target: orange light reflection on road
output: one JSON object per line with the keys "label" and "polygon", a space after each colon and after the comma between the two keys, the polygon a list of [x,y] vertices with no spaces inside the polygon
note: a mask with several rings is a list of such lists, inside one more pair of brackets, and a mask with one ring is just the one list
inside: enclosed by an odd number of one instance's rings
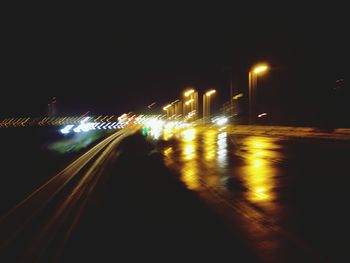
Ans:
{"label": "orange light reflection on road", "polygon": [[197,147],[195,139],[196,139],[196,132],[194,128],[188,129],[182,132],[181,141],[182,157],[182,161],[184,162],[181,173],[181,179],[186,185],[189,189],[194,190],[199,188],[200,186],[198,171],[196,151]]}
{"label": "orange light reflection on road", "polygon": [[226,132],[222,132],[218,134],[217,139],[217,160],[220,167],[224,167],[227,163],[227,134]]}
{"label": "orange light reflection on road", "polygon": [[169,129],[164,129],[163,132],[163,139],[166,141],[172,138],[174,134],[173,131],[173,129],[171,129],[167,128]]}
{"label": "orange light reflection on road", "polygon": [[184,130],[181,134],[183,139],[183,141],[188,142],[193,141],[195,139],[196,133],[195,129],[193,128],[189,129]]}
{"label": "orange light reflection on road", "polygon": [[194,159],[194,153],[195,155],[194,151],[195,149],[193,144],[187,143],[184,147],[184,159],[186,160],[190,160]]}
{"label": "orange light reflection on road", "polygon": [[164,150],[164,155],[167,157],[169,157],[173,150],[173,148],[172,147],[168,147],[168,148]]}
{"label": "orange light reflection on road", "polygon": [[217,132],[216,130],[207,130],[204,134],[204,144],[205,160],[207,161],[211,161],[215,159],[215,155],[217,146],[216,142]]}
{"label": "orange light reflection on road", "polygon": [[166,148],[163,152],[163,153],[166,158],[164,159],[165,163],[167,166],[171,166],[173,164],[173,160],[172,155],[174,151],[173,152],[173,147],[170,147]]}
{"label": "orange light reflection on road", "polygon": [[256,137],[246,137],[243,142],[243,146],[247,152],[245,156],[246,164],[243,168],[244,174],[243,172],[242,178],[248,188],[247,197],[248,200],[254,203],[269,207],[271,206],[276,197],[276,193],[273,191],[276,184],[275,178],[276,174],[275,163],[273,163],[279,156],[278,152],[274,150],[279,146],[276,143],[274,138]]}
{"label": "orange light reflection on road", "polygon": [[217,129],[206,129],[201,132],[203,135],[203,140],[202,145],[205,162],[200,162],[199,166],[202,165],[201,170],[205,169],[206,173],[203,172],[199,175],[207,187],[216,187],[219,183],[220,176],[218,176],[217,171],[217,162],[221,166],[223,160],[225,160],[226,153],[225,152],[224,137],[220,132],[219,134]]}

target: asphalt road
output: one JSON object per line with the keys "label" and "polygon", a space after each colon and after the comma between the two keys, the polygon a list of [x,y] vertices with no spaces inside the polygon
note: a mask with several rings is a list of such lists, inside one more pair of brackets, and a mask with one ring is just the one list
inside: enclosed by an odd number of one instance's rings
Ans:
{"label": "asphalt road", "polygon": [[347,183],[348,165],[350,161],[350,140],[317,139],[317,133],[312,137],[303,138],[302,134],[297,138],[286,133],[282,136],[271,136],[237,135],[235,131],[197,128],[193,128],[176,135],[169,134],[164,137],[168,140],[160,146],[166,165],[177,174],[179,179],[186,184],[187,188],[199,194],[204,201],[215,211],[222,216],[234,232],[239,232],[263,262],[343,262],[348,257],[346,245],[349,241],[349,232],[347,210],[347,197],[348,187]]}
{"label": "asphalt road", "polygon": [[116,156],[115,148],[124,138],[134,133],[136,128],[127,128],[112,134],[84,153],[62,170],[52,177],[0,218],[0,254],[5,262],[38,262],[41,260],[45,261],[46,254],[53,259],[60,251],[79,220],[82,212],[90,196],[97,184],[105,173],[104,171]]}
{"label": "asphalt road", "polygon": [[12,209],[3,215],[0,220],[0,256],[1,262],[134,262],[204,261],[208,260],[222,262],[226,260],[244,262],[260,262],[245,242],[228,228],[224,221],[207,206],[196,193],[189,191],[163,163],[163,157],[140,133],[130,136],[137,128],[135,127],[118,132],[108,137],[73,161],[64,169],[52,177]]}
{"label": "asphalt road", "polygon": [[137,132],[135,127],[116,132],[83,153],[63,169],[49,179],[13,208],[4,213],[0,220],[0,262],[105,262],[114,261],[131,262],[150,261],[165,262],[172,261],[259,262],[344,262],[347,258],[348,231],[346,170],[350,159],[350,141],[338,140],[296,137],[239,135],[229,130],[191,128],[175,134],[164,134],[163,140],[152,140],[150,144]]}

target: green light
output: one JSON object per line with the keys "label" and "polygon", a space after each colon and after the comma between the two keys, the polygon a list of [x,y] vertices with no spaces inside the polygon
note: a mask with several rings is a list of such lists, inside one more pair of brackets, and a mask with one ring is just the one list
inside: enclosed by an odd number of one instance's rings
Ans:
{"label": "green light", "polygon": [[143,127],[142,130],[142,134],[143,136],[147,136],[148,131],[147,127]]}

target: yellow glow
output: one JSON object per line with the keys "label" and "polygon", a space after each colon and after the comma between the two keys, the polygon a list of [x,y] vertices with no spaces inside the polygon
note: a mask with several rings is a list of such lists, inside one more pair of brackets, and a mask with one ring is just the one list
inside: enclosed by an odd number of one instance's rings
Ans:
{"label": "yellow glow", "polygon": [[251,166],[252,164],[255,168],[259,168],[262,167],[263,163],[261,159],[259,159],[256,157],[254,158],[252,158],[251,162]]}
{"label": "yellow glow", "polygon": [[198,189],[200,186],[200,181],[198,169],[197,146],[197,141],[195,141],[195,129],[191,128],[186,130],[182,132],[182,138],[180,146],[182,150],[183,166],[181,170],[181,179],[186,185],[189,189],[194,190]]}
{"label": "yellow glow", "polygon": [[198,172],[198,168],[194,162],[190,161],[186,163],[185,163],[183,168],[182,171],[181,179],[190,190],[195,190],[199,188],[200,186],[200,184]]}
{"label": "yellow glow", "polygon": [[170,107],[173,105],[169,104],[164,107],[163,108],[164,112],[165,111]]}
{"label": "yellow glow", "polygon": [[266,148],[267,145],[262,141],[254,141],[253,140],[252,145],[254,148],[254,149],[259,148]]}
{"label": "yellow glow", "polygon": [[184,96],[187,97],[191,95],[193,92],[194,94],[194,89],[191,89],[189,90],[185,92],[184,91]]}
{"label": "yellow glow", "polygon": [[[177,147],[166,147],[163,151],[165,159],[165,162],[168,167],[174,167],[178,168],[181,167],[180,172],[180,180],[185,184],[188,189],[193,190],[198,190],[201,186],[201,180],[198,165],[199,162],[197,150],[198,149],[197,140],[194,140],[196,135],[196,130],[193,128],[187,128],[181,132],[180,136],[179,147],[180,153]],[[176,161],[178,153],[181,160]],[[178,161],[182,162],[181,163],[180,167]],[[176,155],[175,159],[173,155]]]}
{"label": "yellow glow", "polygon": [[277,183],[275,177],[275,163],[276,158],[279,158],[279,154],[276,150],[279,146],[275,142],[276,139],[272,138],[258,137],[248,137],[243,142],[243,147],[247,154],[245,155],[246,163],[245,167],[243,169],[243,180],[248,188],[247,195],[246,194],[248,200],[254,203],[261,204],[268,207],[273,205],[272,201],[276,198],[274,189]]}
{"label": "yellow glow", "polygon": [[264,72],[268,70],[268,65],[266,64],[260,64],[262,65],[258,65],[254,67],[253,71],[255,74],[259,74]]}
{"label": "yellow glow", "polygon": [[185,146],[184,151],[185,159],[188,160],[192,160],[194,157],[194,149],[195,149],[193,144],[189,144]]}
{"label": "yellow glow", "polygon": [[265,201],[270,200],[270,196],[271,197],[268,193],[266,193],[268,189],[267,189],[264,187],[258,187],[255,189],[254,196],[251,196],[251,198],[257,200],[261,201]]}
{"label": "yellow glow", "polygon": [[243,97],[243,93],[240,93],[232,97],[232,99],[236,100],[242,97]]}
{"label": "yellow glow", "polygon": [[183,140],[187,142],[192,141],[195,139],[195,130],[193,127],[192,129],[188,129],[183,131],[182,134]]}
{"label": "yellow glow", "polygon": [[187,101],[186,100],[185,105],[188,105],[194,101],[194,99],[191,99]]}
{"label": "yellow glow", "polygon": [[167,128],[169,129],[164,129],[163,132],[163,139],[166,141],[173,137],[174,133],[173,135],[173,129],[171,129]]}
{"label": "yellow glow", "polygon": [[227,134],[226,132],[222,132],[218,134],[217,139],[217,160],[219,165],[221,166],[225,166],[227,158]]}
{"label": "yellow glow", "polygon": [[165,152],[163,152],[166,157],[170,157],[168,156],[172,153],[173,149],[172,147],[168,147],[168,148],[163,151]]}
{"label": "yellow glow", "polygon": [[206,130],[204,134],[204,144],[205,156],[205,160],[209,161],[214,160],[217,146],[216,142],[217,132],[218,131],[212,130]]}
{"label": "yellow glow", "polygon": [[254,154],[257,156],[261,157],[265,156],[263,155],[266,154],[266,152],[257,150]]}
{"label": "yellow glow", "polygon": [[215,93],[216,93],[216,90],[211,90],[207,92],[206,91],[206,96],[210,96]]}

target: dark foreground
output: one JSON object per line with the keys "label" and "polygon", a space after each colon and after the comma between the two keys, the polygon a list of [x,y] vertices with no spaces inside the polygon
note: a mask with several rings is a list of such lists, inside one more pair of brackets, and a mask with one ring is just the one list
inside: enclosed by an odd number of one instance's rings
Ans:
{"label": "dark foreground", "polygon": [[[347,204],[348,186],[346,182],[349,158],[349,141],[296,139],[256,136],[235,136],[228,132],[211,129],[191,129],[183,131],[176,139],[161,140],[150,145],[142,136],[136,135],[121,140],[135,132],[136,127],[115,132],[107,138],[103,137],[87,149],[59,154],[48,151],[46,146],[58,140],[64,142],[70,138],[57,138],[55,131],[49,133],[45,130],[3,130],[2,153],[2,172],[0,210],[0,262],[108,262],[173,261],[256,262],[255,255],[264,262],[347,262],[348,227]],[[31,198],[26,197],[44,184],[44,188]],[[13,210],[7,212],[23,199],[27,200]]]}
{"label": "dark foreground", "polygon": [[119,147],[120,156],[107,177],[100,183],[85,212],[80,223],[67,243],[58,261],[63,262],[165,262],[173,261],[196,262],[204,260],[209,260],[217,262],[258,262],[248,247],[242,241],[237,233],[232,233],[216,215],[193,193],[189,191],[164,166],[160,155],[152,151],[152,147],[141,136],[135,135],[124,140]]}

